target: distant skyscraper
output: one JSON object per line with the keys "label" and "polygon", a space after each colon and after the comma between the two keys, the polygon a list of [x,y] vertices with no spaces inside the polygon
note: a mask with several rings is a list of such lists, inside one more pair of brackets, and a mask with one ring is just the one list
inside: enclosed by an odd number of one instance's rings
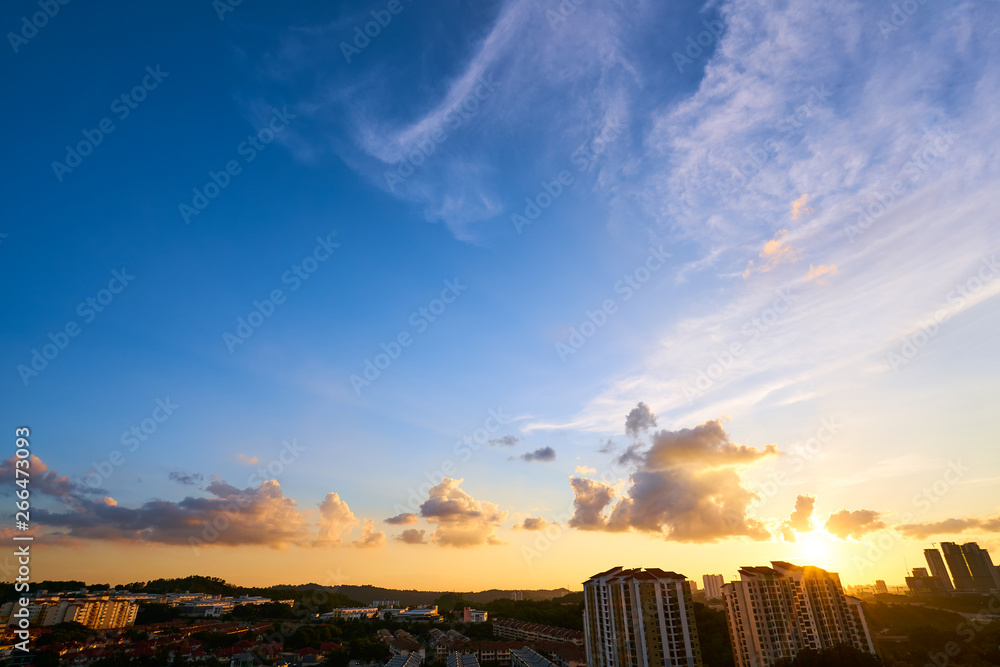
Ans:
{"label": "distant skyscraper", "polygon": [[966,561],[961,547],[955,543],[947,542],[942,542],[940,546],[943,553],[953,580],[955,589],[959,591],[967,591],[975,589],[975,581]]}
{"label": "distant skyscraper", "polygon": [[709,574],[707,575],[703,575],[703,583],[707,599],[722,599],[722,593],[721,588],[724,582],[724,578],[722,574],[713,575]]}
{"label": "distant skyscraper", "polygon": [[979,547],[977,543],[971,542],[962,545],[961,549],[974,581],[975,588],[984,592],[1000,588],[1000,583],[996,576],[996,570],[987,551]]}
{"label": "distant skyscraper", "polygon": [[735,661],[738,667],[766,667],[783,657],[793,658],[805,648],[822,649],[844,643],[874,654],[874,649],[859,600],[845,595],[838,575],[815,567],[802,567],[775,560],[770,567],[745,567],[740,570],[741,580],[725,584],[722,589]]}
{"label": "distant skyscraper", "polygon": [[584,627],[588,667],[703,667],[695,623],[690,586],[683,575],[654,568],[625,570],[620,566],[592,577],[584,583],[585,602]]}
{"label": "distant skyscraper", "polygon": [[[949,576],[940,552],[936,549],[932,548],[924,550],[924,554],[932,576],[938,579],[942,590],[949,591],[953,591],[954,587]],[[914,570],[914,576],[916,576],[916,570]]]}
{"label": "distant skyscraper", "polygon": [[888,594],[888,588],[884,580],[875,580],[875,594]]}

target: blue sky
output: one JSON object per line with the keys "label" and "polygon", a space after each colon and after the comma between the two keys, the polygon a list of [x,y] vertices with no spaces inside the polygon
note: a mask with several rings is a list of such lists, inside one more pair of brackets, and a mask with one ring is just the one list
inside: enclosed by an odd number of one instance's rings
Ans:
{"label": "blue sky", "polygon": [[[991,494],[1000,473],[995,420],[1000,236],[996,193],[999,6],[995,3],[656,3],[640,0],[565,2],[267,4],[246,0],[235,6],[200,1],[158,6],[66,4],[38,20],[39,3],[11,2],[3,11],[9,49],[3,57],[10,140],[3,168],[9,203],[2,228],[4,424],[31,426],[38,471],[69,479],[35,496],[51,576],[136,579],[208,569],[236,580],[275,584],[274,577],[230,562],[234,547],[251,547],[260,563],[294,563],[305,578],[319,579],[331,558],[364,582],[404,585],[404,574],[381,567],[405,556],[422,582],[476,587],[574,585],[626,547],[646,561],[695,576],[773,558],[821,560],[851,581],[903,578],[900,561],[932,539],[976,540],[1000,550]],[[186,537],[238,496],[254,503],[194,559]],[[282,300],[243,343],[228,338],[275,289]],[[106,564],[111,549],[135,549],[152,565],[119,573]],[[68,326],[79,330],[46,364],[32,357]],[[859,565],[875,539],[892,535],[891,556]],[[120,436],[145,420],[154,431],[131,452]],[[464,456],[454,444],[478,431],[496,441]],[[784,524],[802,496],[811,516],[792,533]],[[948,474],[943,491],[926,510],[916,497]],[[401,334],[410,343],[392,360],[376,357]],[[295,460],[257,474],[294,441]],[[807,460],[794,452],[822,432],[823,443]],[[361,384],[367,361],[387,366]],[[179,406],[160,422],[157,399]],[[287,540],[266,537],[278,525],[289,526]],[[454,559],[454,573],[439,572],[440,558]],[[642,427],[622,430],[630,412]]]}

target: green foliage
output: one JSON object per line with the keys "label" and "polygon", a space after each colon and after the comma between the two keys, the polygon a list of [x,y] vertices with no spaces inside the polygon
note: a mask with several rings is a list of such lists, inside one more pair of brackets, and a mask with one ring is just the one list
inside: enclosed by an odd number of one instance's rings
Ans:
{"label": "green foliage", "polygon": [[237,605],[233,610],[230,616],[233,620],[242,621],[281,620],[288,620],[294,618],[296,614],[290,605],[276,602],[272,602],[258,605],[254,604],[249,604]]}
{"label": "green foliage", "polygon": [[583,594],[580,592],[549,600],[539,601],[533,601],[527,600],[519,601],[503,598],[484,603],[474,607],[488,611],[493,616],[577,630],[583,630]]}
{"label": "green foliage", "polygon": [[865,605],[865,615],[878,650],[886,664],[894,666],[935,664],[931,656],[943,665],[976,667],[1000,664],[1000,622],[980,623],[951,611],[915,604],[888,604],[879,602]]}
{"label": "green foliage", "polygon": [[842,644],[837,646],[821,650],[807,649],[798,653],[794,659],[783,658],[774,663],[774,667],[883,667],[884,663],[878,656],[855,648],[848,645]]}
{"label": "green foliage", "polygon": [[705,664],[714,667],[735,667],[735,665],[725,612],[713,609],[699,602],[694,602],[694,609],[695,620],[702,657]]}
{"label": "green foliage", "polygon": [[71,641],[83,641],[97,634],[95,631],[90,629],[79,623],[73,622],[63,622],[50,627],[51,631],[40,636],[35,644],[36,646],[41,647]]}

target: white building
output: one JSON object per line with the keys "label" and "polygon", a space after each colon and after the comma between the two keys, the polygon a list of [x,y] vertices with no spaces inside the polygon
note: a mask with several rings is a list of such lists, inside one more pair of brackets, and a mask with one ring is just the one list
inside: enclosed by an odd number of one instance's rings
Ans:
{"label": "white building", "polygon": [[737,667],[767,667],[781,657],[794,658],[802,649],[810,648],[818,650],[844,643],[874,654],[874,649],[859,599],[846,596],[838,575],[816,567],[802,567],[775,560],[770,567],[743,567],[740,571],[741,579],[722,586],[734,656]]}
{"label": "white building", "polygon": [[720,574],[707,574],[703,576],[704,589],[707,599],[722,599],[722,586],[724,583],[724,577]]}

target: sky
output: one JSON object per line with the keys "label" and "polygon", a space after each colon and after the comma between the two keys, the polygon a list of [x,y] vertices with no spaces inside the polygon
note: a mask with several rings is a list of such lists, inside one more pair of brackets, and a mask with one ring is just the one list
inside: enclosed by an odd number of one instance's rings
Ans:
{"label": "sky", "polygon": [[736,577],[739,567],[783,560],[837,570],[846,584],[899,583],[933,543],[977,541],[1000,558],[999,457],[996,412],[1000,318],[1000,156],[1000,3],[595,0],[275,3],[230,0],[101,4],[17,0],[2,8],[6,208],[0,227],[2,416],[10,453],[0,468],[5,540],[15,535],[16,428],[29,428],[32,577],[116,584],[201,573],[248,586],[311,582],[444,590],[578,588],[590,575],[617,565]]}

